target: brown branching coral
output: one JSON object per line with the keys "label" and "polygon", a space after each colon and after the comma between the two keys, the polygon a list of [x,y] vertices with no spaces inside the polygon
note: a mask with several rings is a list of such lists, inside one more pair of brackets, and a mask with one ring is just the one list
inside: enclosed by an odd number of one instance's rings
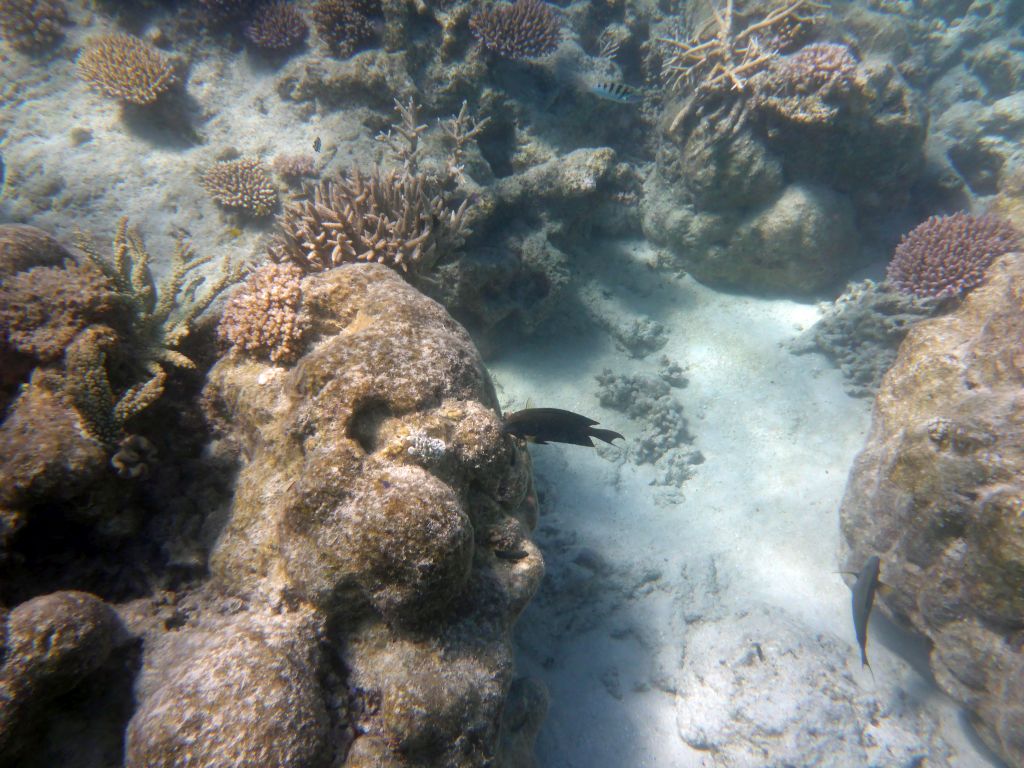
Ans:
{"label": "brown branching coral", "polygon": [[202,176],[202,185],[216,202],[225,207],[245,212],[258,217],[268,215],[277,203],[277,191],[262,162],[257,159],[243,158],[235,160],[217,162],[209,167]]}
{"label": "brown branching coral", "polygon": [[685,39],[665,38],[660,39],[666,50],[664,72],[668,85],[674,90],[691,89],[692,95],[672,121],[670,131],[674,132],[700,106],[700,102],[712,95],[731,91],[744,94],[748,80],[763,69],[800,36],[799,30],[811,24],[822,5],[814,0],[791,0],[761,13],[740,14],[736,9],[734,0],[725,0],[725,7],[720,9],[709,0],[710,18]]}
{"label": "brown branching coral", "polygon": [[352,0],[319,0],[312,8],[313,22],[319,36],[334,54],[343,57],[350,56],[359,44],[373,35],[373,26],[365,11],[367,4]]}
{"label": "brown branching coral", "polygon": [[470,27],[474,34],[487,49],[503,57],[513,59],[525,59],[542,57],[551,53],[557,48],[561,38],[561,25],[559,19],[550,6],[540,0],[515,0],[514,3],[492,3],[486,8],[474,14],[470,20]]}
{"label": "brown branching coral", "polygon": [[432,192],[422,176],[394,171],[384,173],[378,167],[367,177],[356,171],[346,178],[322,182],[312,189],[312,197],[287,206],[280,221],[280,234],[270,250],[274,261],[291,261],[307,271],[317,271],[356,261],[375,261],[404,272],[422,272],[430,268],[446,249],[458,249],[468,232],[464,219],[467,201],[456,210],[449,208],[442,194]]}
{"label": "brown branching coral", "polygon": [[68,11],[62,0],[0,0],[0,36],[18,50],[27,51],[44,49],[53,45],[63,36],[63,26],[68,23]]}
{"label": "brown branching coral", "polygon": [[70,342],[86,326],[104,320],[119,304],[111,282],[97,267],[89,263],[79,265],[72,262],[64,266],[40,266],[16,274],[0,285],[0,329],[5,343],[12,348],[41,362],[51,362],[61,358]]}
{"label": "brown branching coral", "polygon": [[173,65],[170,59],[155,48],[138,38],[128,34],[122,33],[99,38],[90,43],[79,57],[77,70],[79,77],[104,94],[120,101],[139,105],[150,104],[173,85],[176,79]]}
{"label": "brown branching coral", "polygon": [[311,323],[301,304],[302,297],[301,282],[303,271],[293,263],[280,264],[268,263],[250,275],[229,299],[218,327],[218,337],[233,347],[257,358],[266,358],[275,363],[293,362],[302,352],[301,341]]}
{"label": "brown branching coral", "polygon": [[124,422],[159,398],[163,392],[167,365],[192,369],[195,364],[176,348],[190,334],[193,323],[225,288],[239,279],[241,271],[226,261],[217,277],[201,294],[199,290],[206,278],[195,271],[212,260],[212,256],[197,256],[186,243],[180,241],[172,260],[170,273],[157,287],[149,270],[150,257],[137,231],[129,228],[127,219],[122,219],[115,234],[112,258],[103,257],[85,237],[79,237],[78,245],[88,259],[110,279],[132,312],[129,333],[125,341],[132,350],[133,364],[149,377],[132,385],[117,398],[114,394],[107,375],[106,360],[112,341],[112,333],[93,327],[80,334],[65,358],[66,388],[93,435],[111,447],[120,440]]}

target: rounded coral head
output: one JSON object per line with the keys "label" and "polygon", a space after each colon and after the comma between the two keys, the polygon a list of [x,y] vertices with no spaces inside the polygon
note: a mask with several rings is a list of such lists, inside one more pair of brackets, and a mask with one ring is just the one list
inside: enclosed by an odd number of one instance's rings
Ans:
{"label": "rounded coral head", "polygon": [[961,212],[947,216],[933,216],[903,236],[887,269],[887,280],[900,292],[923,297],[943,297],[963,294],[980,284],[988,267],[996,258],[1017,248],[1021,242],[1021,234],[1006,221],[990,215],[976,216]]}
{"label": "rounded coral head", "polygon": [[540,0],[517,0],[513,3],[492,3],[472,16],[469,23],[474,34],[488,50],[510,59],[526,59],[546,56],[556,49],[561,39],[560,21],[550,6]]}

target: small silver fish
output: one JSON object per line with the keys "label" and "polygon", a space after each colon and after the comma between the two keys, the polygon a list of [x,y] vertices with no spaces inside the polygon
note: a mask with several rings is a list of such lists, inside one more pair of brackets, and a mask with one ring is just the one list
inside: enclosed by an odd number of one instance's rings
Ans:
{"label": "small silver fish", "polygon": [[603,99],[623,104],[636,104],[643,100],[642,94],[639,90],[618,81],[600,81],[589,85],[590,92]]}

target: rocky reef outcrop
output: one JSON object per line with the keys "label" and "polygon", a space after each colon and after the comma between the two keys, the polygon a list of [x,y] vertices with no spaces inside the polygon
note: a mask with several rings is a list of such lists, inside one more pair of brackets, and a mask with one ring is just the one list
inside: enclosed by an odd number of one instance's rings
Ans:
{"label": "rocky reef outcrop", "polygon": [[881,579],[892,588],[881,600],[884,609],[932,640],[931,665],[939,685],[969,709],[985,742],[1011,765],[1024,764],[1024,557],[1024,359],[1020,340],[1024,335],[1024,256],[1010,253],[991,265],[985,285],[973,291],[953,314],[921,322],[910,331],[878,394],[870,437],[852,470],[841,512],[842,531],[848,550],[843,568],[857,570],[871,554],[882,558]]}
{"label": "rocky reef outcrop", "polygon": [[[519,682],[515,702],[508,702],[514,679],[508,632],[539,584],[544,562],[528,536],[537,515],[528,458],[503,434],[491,383],[468,336],[437,304],[418,293],[394,272],[380,265],[349,265],[303,279],[303,301],[312,325],[305,351],[291,369],[254,361],[236,350],[211,370],[205,395],[209,413],[247,457],[233,502],[211,557],[212,585],[238,602],[235,615],[178,632],[185,637],[156,656],[128,734],[130,765],[170,765],[174,754],[198,736],[189,725],[197,711],[218,712],[240,726],[251,721],[260,727],[240,729],[231,759],[260,755],[272,744],[281,765],[315,765],[340,752],[349,766],[486,765],[512,750],[528,750],[539,717],[522,713],[543,701],[534,686]],[[269,680],[259,696],[227,697],[209,682],[224,676],[240,690],[246,679]],[[294,720],[289,744],[274,736],[274,710]],[[222,765],[227,753],[211,751],[200,765]],[[515,723],[503,719],[503,712],[521,712]],[[182,665],[196,674],[180,677]]]}

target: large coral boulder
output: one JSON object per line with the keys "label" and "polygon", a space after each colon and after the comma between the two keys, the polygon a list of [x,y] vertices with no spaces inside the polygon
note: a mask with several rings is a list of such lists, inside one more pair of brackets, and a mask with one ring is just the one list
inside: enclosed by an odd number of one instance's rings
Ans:
{"label": "large coral boulder", "polygon": [[892,588],[881,605],[932,640],[931,666],[940,685],[970,710],[985,741],[1011,765],[1024,765],[1024,382],[1024,254],[1009,254],[990,266],[986,284],[972,292],[953,314],[914,326],[878,394],[872,428],[866,447],[855,463],[842,506],[842,530],[849,549],[845,568],[856,571],[870,554],[881,556],[883,581]]}
{"label": "large coral boulder", "polygon": [[[419,293],[388,268],[358,263],[303,278],[301,303],[311,323],[293,367],[255,361],[236,348],[212,368],[205,393],[208,413],[245,456],[234,499],[211,555],[211,587],[233,605],[234,618],[184,629],[172,645],[147,651],[147,676],[128,739],[128,766],[170,765],[187,748],[201,767],[265,760],[282,765],[320,765],[327,755],[345,756],[345,766],[369,766],[530,764],[529,749],[543,713],[544,694],[514,677],[509,631],[540,583],[544,560],[528,536],[537,519],[528,457],[503,431],[493,386],[470,339],[441,306]],[[274,637],[261,630],[273,616]],[[328,648],[327,663],[314,650]],[[296,737],[282,742],[280,728]]]}

